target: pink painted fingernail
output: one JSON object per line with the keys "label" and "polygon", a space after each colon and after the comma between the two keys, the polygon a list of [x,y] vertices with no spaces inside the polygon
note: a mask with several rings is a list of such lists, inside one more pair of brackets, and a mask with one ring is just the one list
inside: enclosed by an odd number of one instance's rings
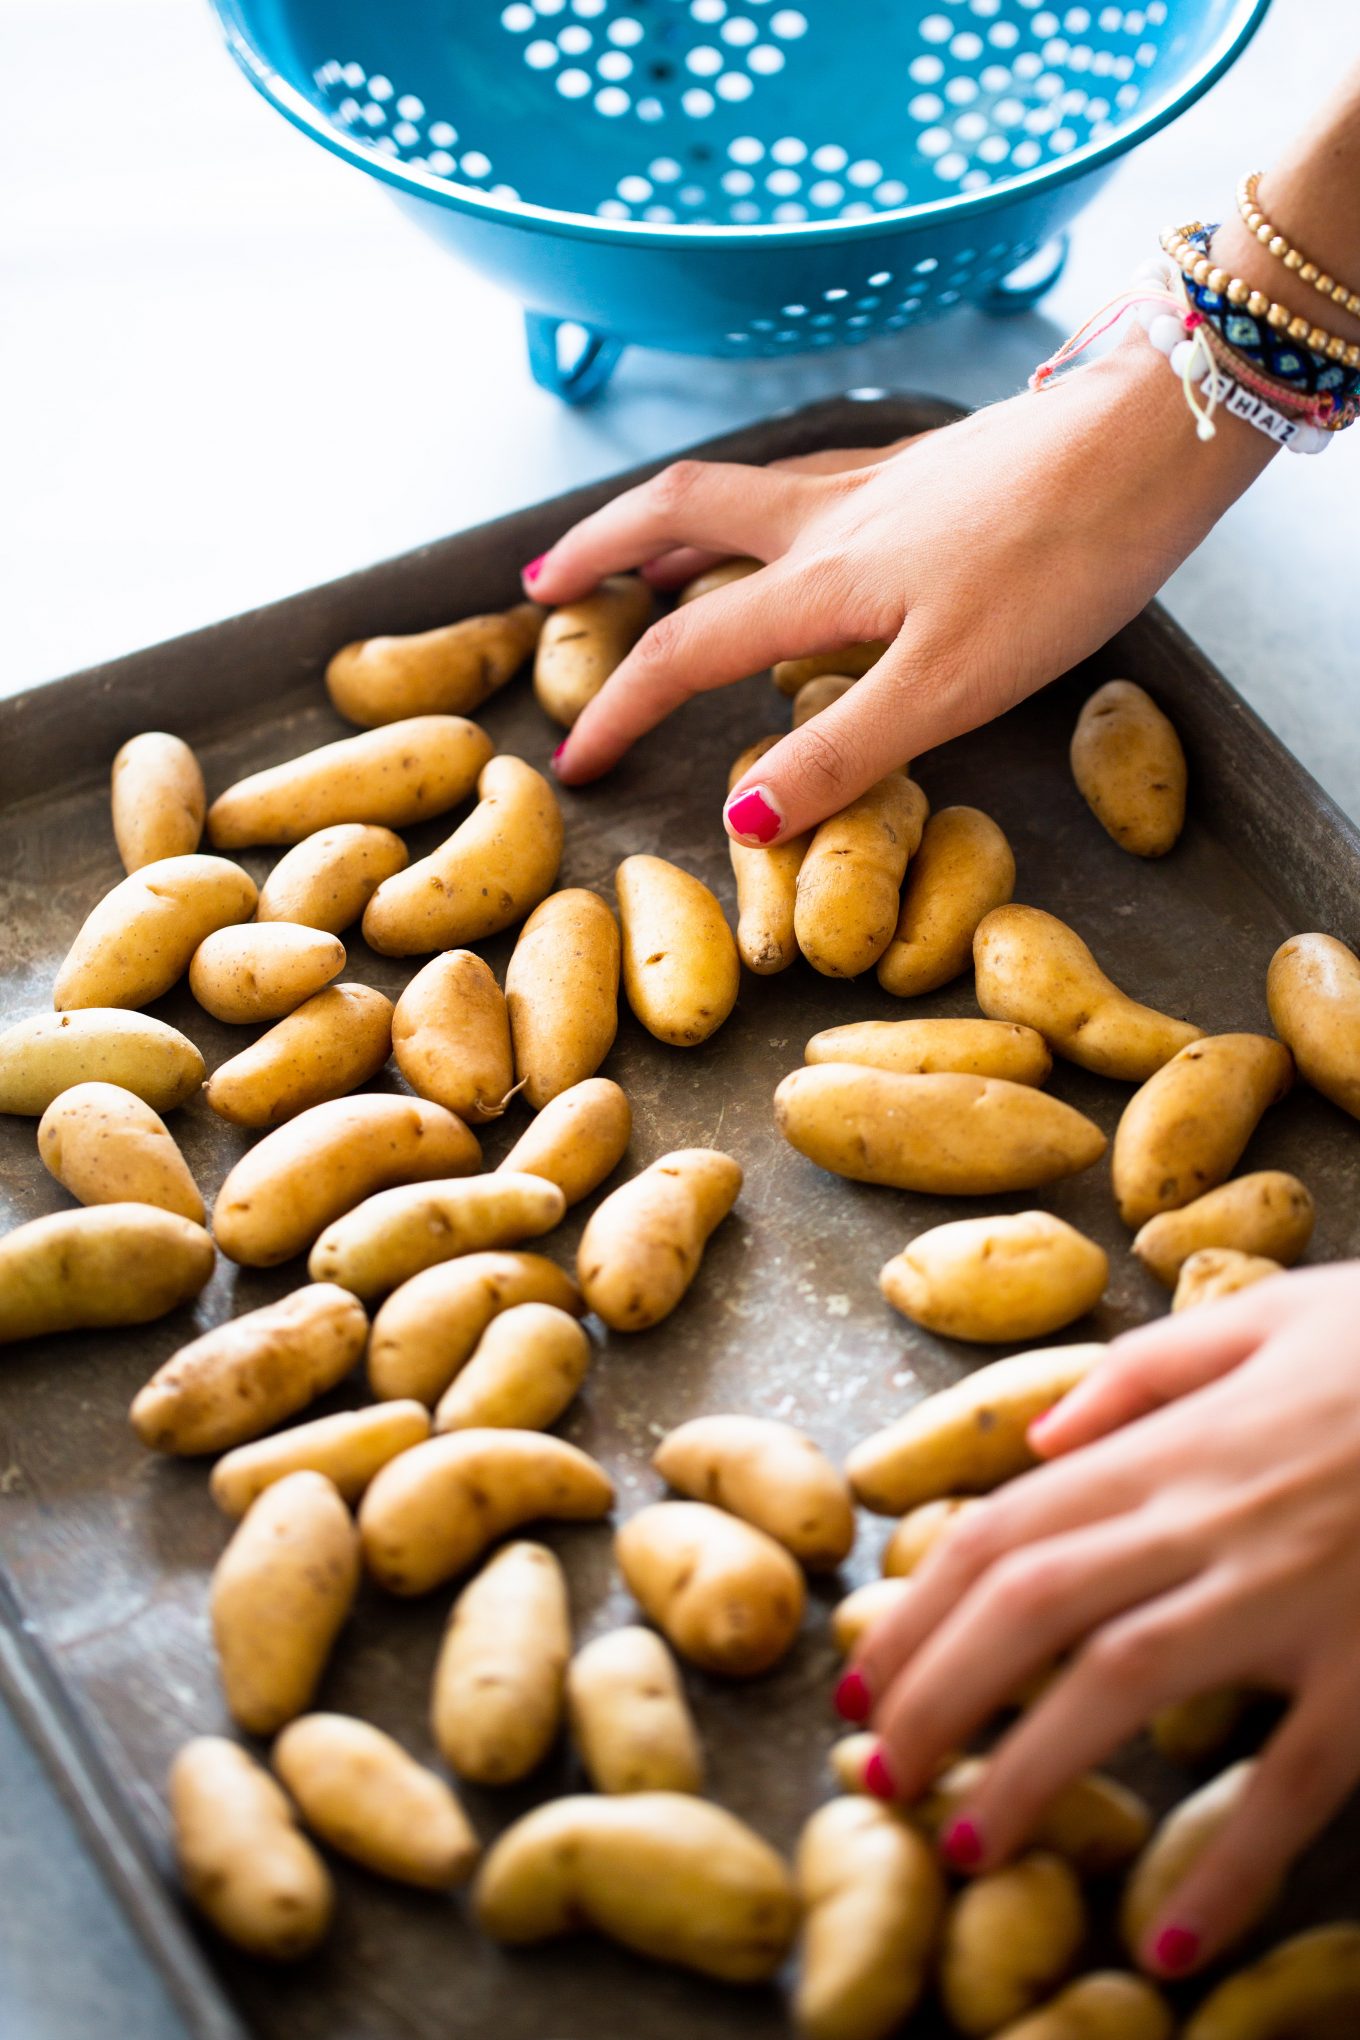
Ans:
{"label": "pink painted fingernail", "polygon": [[864,1768],[863,1779],[865,1788],[870,1794],[886,1801],[893,1801],[897,1796],[897,1786],[892,1770],[880,1747],[869,1759]]}
{"label": "pink painted fingernail", "polygon": [[532,584],[539,576],[546,554],[537,557],[523,567],[521,571],[523,580]]}
{"label": "pink painted fingernail", "polygon": [[555,749],[551,755],[550,763],[555,767],[564,754],[566,750],[569,739],[564,738]]}
{"label": "pink painted fingernail", "polygon": [[1168,1926],[1158,1934],[1153,1947],[1153,1956],[1156,1967],[1162,1972],[1169,1975],[1183,1974],[1193,1966],[1199,1953],[1200,1939],[1196,1932],[1177,1926]]}
{"label": "pink painted fingernail", "polygon": [[852,1668],[844,1673],[835,1689],[834,1706],[841,1717],[848,1722],[859,1724],[867,1720],[872,1710],[872,1699],[866,1680],[859,1670]]}
{"label": "pink painted fingernail", "polygon": [[725,808],[725,822],[731,832],[745,841],[761,846],[768,845],[779,832],[782,825],[782,816],[765,787],[753,787],[735,797]]}
{"label": "pink painted fingernail", "polygon": [[975,1823],[967,1818],[958,1818],[946,1829],[940,1839],[941,1852],[949,1863],[959,1870],[973,1870],[981,1863],[984,1853],[982,1839]]}

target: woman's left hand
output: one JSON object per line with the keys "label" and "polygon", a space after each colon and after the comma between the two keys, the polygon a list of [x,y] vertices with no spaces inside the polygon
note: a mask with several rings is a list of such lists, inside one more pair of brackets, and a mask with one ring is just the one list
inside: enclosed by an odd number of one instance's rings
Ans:
{"label": "woman's left hand", "polygon": [[964,1746],[1029,1675],[1066,1656],[1064,1669],[997,1745],[978,1790],[941,1841],[957,1868],[988,1869],[1020,1847],[1046,1805],[1069,1780],[1108,1757],[1164,1706],[1228,1684],[1286,1693],[1290,1708],[1265,1746],[1245,1798],[1151,1927],[1140,1960],[1161,1974],[1185,1974],[1210,1960],[1255,1915],[1291,1861],[1324,1826],[1360,1778],[1360,1263],[1276,1277],[1220,1304],[1163,1319],[1117,1339],[1096,1372],[1030,1432],[1035,1450],[1048,1461],[965,1514],[923,1563],[903,1609],[868,1634],[855,1658],[881,1742],[881,1788],[906,1801],[919,1796],[950,1751]]}

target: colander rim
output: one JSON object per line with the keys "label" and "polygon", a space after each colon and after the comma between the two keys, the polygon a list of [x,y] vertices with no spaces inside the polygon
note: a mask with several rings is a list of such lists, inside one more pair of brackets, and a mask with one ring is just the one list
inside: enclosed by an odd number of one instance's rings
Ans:
{"label": "colander rim", "polygon": [[604,218],[497,196],[388,157],[338,129],[264,57],[252,41],[241,15],[241,0],[209,0],[231,54],[252,84],[289,122],[340,159],[407,194],[452,210],[508,224],[548,229],[561,238],[606,242],[625,240],[648,246],[722,247],[758,241],[793,246],[820,241],[843,242],[877,238],[892,228],[985,215],[1039,192],[1067,184],[1113,162],[1193,106],[1249,46],[1272,0],[1236,0],[1218,38],[1175,86],[1097,142],[1089,142],[1058,159],[1020,172],[1000,185],[877,211],[856,219],[738,225],[667,223]]}

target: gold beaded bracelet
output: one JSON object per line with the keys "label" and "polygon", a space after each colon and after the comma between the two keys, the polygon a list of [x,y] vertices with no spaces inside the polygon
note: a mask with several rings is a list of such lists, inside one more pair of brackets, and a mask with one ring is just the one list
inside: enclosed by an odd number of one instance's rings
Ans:
{"label": "gold beaded bracelet", "polygon": [[1240,214],[1248,228],[1276,259],[1319,293],[1354,316],[1360,316],[1360,293],[1335,280],[1288,241],[1258,208],[1257,193],[1262,172],[1257,171],[1243,177],[1237,189],[1237,202]]}
{"label": "gold beaded bracelet", "polygon": [[1244,307],[1254,318],[1263,319],[1272,329],[1285,333],[1291,340],[1350,368],[1360,367],[1360,346],[1315,325],[1211,261],[1188,236],[1203,231],[1203,222],[1192,222],[1180,227],[1163,230],[1159,240],[1165,253],[1185,273],[1193,277],[1195,282],[1222,295],[1231,305]]}

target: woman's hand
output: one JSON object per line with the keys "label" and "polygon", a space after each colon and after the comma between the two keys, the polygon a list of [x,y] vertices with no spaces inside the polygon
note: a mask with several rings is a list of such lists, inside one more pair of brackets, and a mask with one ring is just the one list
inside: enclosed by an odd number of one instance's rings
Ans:
{"label": "woman's hand", "polygon": [[593,780],[690,695],[743,678],[782,658],[886,639],[890,651],[854,690],[767,753],[729,795],[726,816],[742,801],[736,836],[764,844],[801,831],[839,809],[895,766],[998,714],[1099,646],[1142,606],[1272,455],[1271,443],[1238,419],[1225,419],[1212,443],[1200,444],[1168,364],[1138,335],[1038,396],[1027,393],[850,467],[825,468],[825,459],[765,469],[681,461],[576,526],[525,575],[529,593],[551,605],[580,598],[609,573],[648,566],[668,584],[718,556],[753,554],[765,569],[659,619],[581,715],[555,762],[566,784]]}
{"label": "woman's hand", "polygon": [[999,1743],[977,1793],[941,1841],[958,1868],[988,1868],[1016,1851],[1058,1789],[1118,1748],[1164,1706],[1225,1684],[1286,1693],[1291,1706],[1265,1747],[1243,1802],[1153,1924],[1140,1959],[1168,1975],[1199,1968],[1250,1920],[1292,1859],[1331,1818],[1360,1775],[1360,1262],[1274,1278],[1225,1302],[1161,1320],[1116,1340],[1098,1370],[1031,1431],[1031,1443],[1048,1461],[966,1514],[921,1566],[904,1609],[870,1632],[854,1660],[882,1743],[879,1782],[890,1796],[917,1797],[948,1753],[964,1745],[1029,1674],[1070,1653],[1066,1667]]}

